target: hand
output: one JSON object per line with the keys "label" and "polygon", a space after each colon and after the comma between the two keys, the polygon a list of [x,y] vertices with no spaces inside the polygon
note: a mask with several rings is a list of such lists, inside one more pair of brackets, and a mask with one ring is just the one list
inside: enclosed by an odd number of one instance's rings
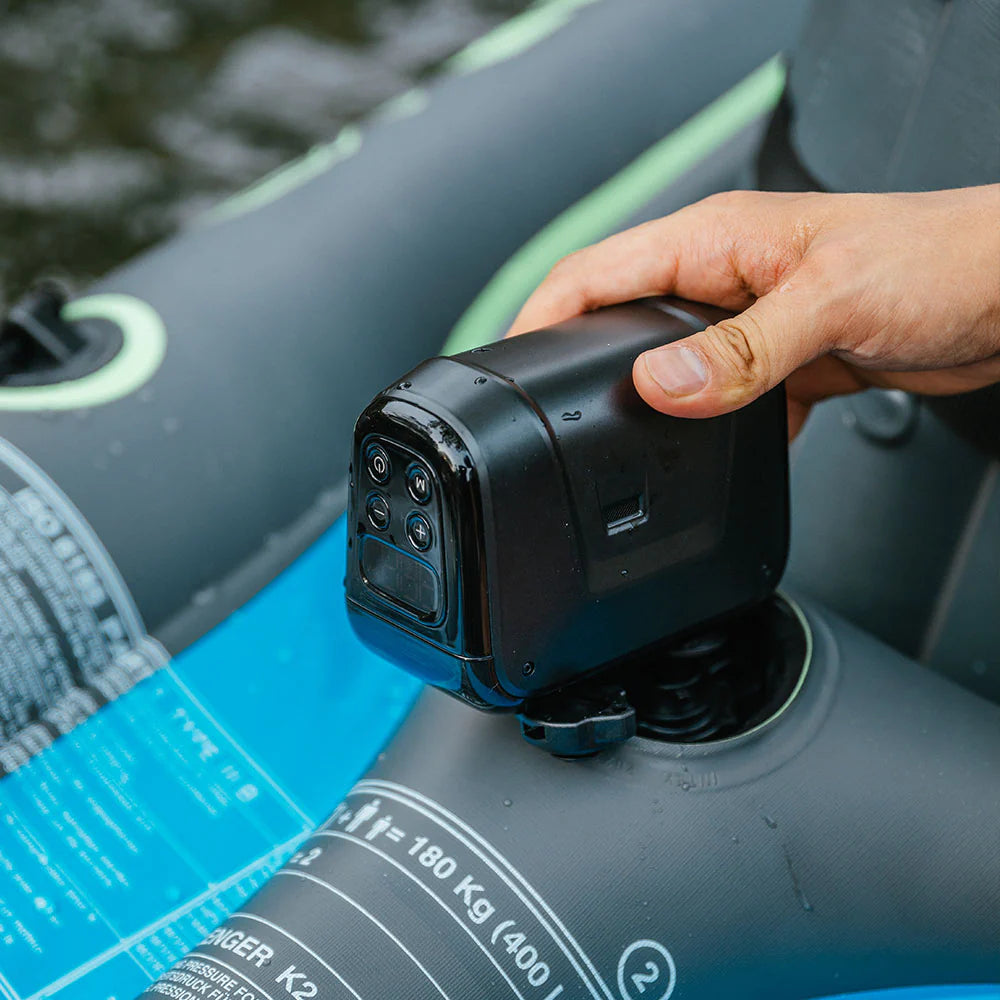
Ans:
{"label": "hand", "polygon": [[599,307],[652,295],[671,294],[743,312],[684,340],[641,354],[632,374],[638,392],[654,409],[677,416],[708,417],[735,410],[787,378],[790,433],[795,436],[814,402],[875,385],[928,394],[949,394],[972,390],[1000,380],[1000,184],[982,187],[916,194],[810,194],[731,192],[713,196],[666,217],[615,235],[562,259],[524,305],[508,336],[550,325]]}

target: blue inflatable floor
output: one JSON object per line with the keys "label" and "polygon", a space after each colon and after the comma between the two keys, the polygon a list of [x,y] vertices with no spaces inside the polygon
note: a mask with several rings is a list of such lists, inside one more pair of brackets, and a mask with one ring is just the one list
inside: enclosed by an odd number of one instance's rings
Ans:
{"label": "blue inflatable floor", "polygon": [[350,632],[343,604],[344,527],[339,523],[251,602],[180,656],[0,783],[0,996],[13,1000],[58,996],[62,1000],[129,1000],[181,956],[262,883],[307,832],[324,819],[398,725],[419,690],[417,682],[360,647]]}

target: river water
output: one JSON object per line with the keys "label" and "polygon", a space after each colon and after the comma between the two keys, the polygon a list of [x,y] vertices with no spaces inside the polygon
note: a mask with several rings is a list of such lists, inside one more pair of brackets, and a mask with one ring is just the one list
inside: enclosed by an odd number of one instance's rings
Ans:
{"label": "river water", "polygon": [[0,309],[39,277],[57,276],[78,288],[164,236],[220,199],[332,134],[343,124],[432,73],[444,59],[505,18],[527,6],[527,0],[0,0]]}

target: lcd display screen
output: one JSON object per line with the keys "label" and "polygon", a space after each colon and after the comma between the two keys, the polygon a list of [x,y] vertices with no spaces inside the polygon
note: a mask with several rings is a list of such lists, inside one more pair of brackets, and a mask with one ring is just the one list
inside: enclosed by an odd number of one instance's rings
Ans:
{"label": "lcd display screen", "polygon": [[370,535],[364,538],[361,557],[362,570],[367,584],[382,595],[422,618],[436,618],[440,612],[441,600],[441,587],[438,575],[427,563]]}

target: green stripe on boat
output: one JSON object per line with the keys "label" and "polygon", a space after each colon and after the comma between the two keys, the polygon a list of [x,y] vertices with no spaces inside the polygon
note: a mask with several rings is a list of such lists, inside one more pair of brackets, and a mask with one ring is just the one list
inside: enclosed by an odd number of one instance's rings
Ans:
{"label": "green stripe on boat", "polygon": [[598,0],[540,0],[521,13],[471,43],[446,62],[445,68],[448,72],[459,74],[474,72],[507,60],[528,50],[554,33],[569,22],[578,9],[591,5]]}
{"label": "green stripe on boat", "polygon": [[315,146],[303,156],[279,167],[244,190],[226,199],[206,212],[198,222],[215,223],[241,215],[273,202],[323,173],[335,164],[352,156],[360,149],[362,142],[362,131],[352,124],[343,128],[332,142]]}

